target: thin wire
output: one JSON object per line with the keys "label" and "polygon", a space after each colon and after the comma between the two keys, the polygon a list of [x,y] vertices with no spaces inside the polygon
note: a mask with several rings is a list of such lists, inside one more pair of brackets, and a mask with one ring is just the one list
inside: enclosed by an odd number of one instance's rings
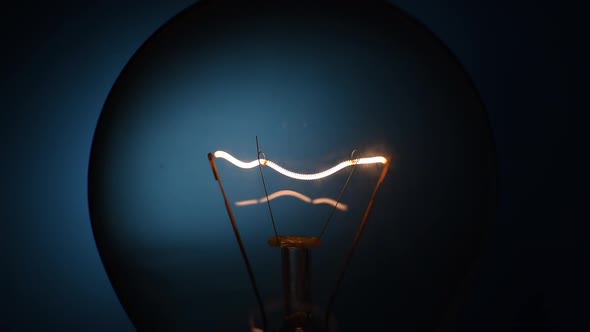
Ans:
{"label": "thin wire", "polygon": [[390,160],[385,164],[378,181],[375,187],[358,230],[353,241],[353,243],[341,269],[338,279],[326,307],[325,317],[326,321],[326,330],[329,331],[329,320],[332,308],[339,289],[343,280],[346,270],[347,270],[366,225],[368,219],[371,213],[375,200],[377,194],[384,181],[390,166]]}
{"label": "thin wire", "polygon": [[247,269],[248,274],[250,278],[251,284],[255,293],[261,315],[263,327],[263,331],[267,331],[267,320],[263,302],[258,288],[256,282],[254,274],[246,252],[246,250],[240,235],[236,221],[232,210],[231,205],[227,197],[222,183],[219,175],[213,155],[209,152],[208,157],[212,170],[213,170],[214,176],[218,183],[223,197],[227,212],[231,222],[241,253]]}
{"label": "thin wire", "polygon": [[266,159],[266,155],[259,149],[258,135],[256,137],[257,158],[263,186],[267,203],[272,224],[276,239],[279,240],[279,238],[271,207],[270,201],[268,198],[268,194],[262,169],[262,165],[260,161],[260,155],[262,154],[264,155],[264,159]]}
{"label": "thin wire", "polygon": [[352,168],[346,181],[340,192],[335,204],[332,209],[330,214],[327,219],[319,236],[320,240],[321,239],[326,230],[329,223],[343,195],[343,194],[347,187],[358,163],[357,163],[359,158],[354,158],[355,153],[360,154],[356,149],[352,151],[351,155],[351,159],[353,162]]}

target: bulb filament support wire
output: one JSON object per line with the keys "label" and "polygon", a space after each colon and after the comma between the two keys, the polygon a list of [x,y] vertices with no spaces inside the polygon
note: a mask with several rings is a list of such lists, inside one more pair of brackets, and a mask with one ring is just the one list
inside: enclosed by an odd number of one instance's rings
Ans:
{"label": "bulb filament support wire", "polygon": [[224,189],[213,155],[209,152],[208,157],[215,179],[218,183],[223,197],[227,212],[229,217],[243,258],[258,304],[262,320],[263,330],[267,332],[267,320],[263,302],[256,281],[252,267],[248,258],[247,253],[238,228],[231,206]]}

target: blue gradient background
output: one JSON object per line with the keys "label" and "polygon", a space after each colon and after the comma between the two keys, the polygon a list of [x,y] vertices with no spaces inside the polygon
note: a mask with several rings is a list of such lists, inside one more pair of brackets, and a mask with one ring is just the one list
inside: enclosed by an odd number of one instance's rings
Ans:
{"label": "blue gradient background", "polygon": [[[2,198],[0,207],[2,259],[0,310],[0,331],[50,330],[73,331],[129,331],[133,329],[111,287],[96,250],[88,217],[86,179],[92,135],[102,106],[113,83],[133,53],[158,27],[192,2],[185,1],[105,3],[98,5],[68,2],[16,7],[3,13],[0,101]],[[558,7],[538,2],[483,1],[473,5],[454,0],[444,5],[434,1],[399,1],[395,3],[431,28],[459,58],[477,86],[490,115],[500,161],[502,200],[497,224],[490,242],[472,278],[473,286],[467,302],[451,330],[463,331],[583,330],[587,293],[583,241],[587,228],[587,179],[584,174],[583,115],[572,97],[579,91],[581,57],[578,53],[582,23],[576,16],[580,10],[563,4]]]}

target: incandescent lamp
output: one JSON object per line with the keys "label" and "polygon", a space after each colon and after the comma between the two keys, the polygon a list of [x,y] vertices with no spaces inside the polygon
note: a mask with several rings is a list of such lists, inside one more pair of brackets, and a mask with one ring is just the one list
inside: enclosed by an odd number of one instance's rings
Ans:
{"label": "incandescent lamp", "polygon": [[[243,271],[244,261],[219,185],[210,172],[214,161],[258,286],[270,329],[291,325],[302,313],[319,314],[320,325],[336,331],[431,330],[453,316],[453,306],[460,302],[463,285],[494,215],[496,204],[496,160],[490,127],[481,99],[465,70],[451,52],[424,26],[391,4],[378,1],[204,1],[185,9],[160,28],[137,50],[113,85],[96,126],[89,163],[88,186],[89,210],[96,244],[109,279],[127,315],[139,331],[244,331],[262,326],[260,303],[252,293],[251,277]],[[374,206],[339,287],[338,277],[373,196]],[[339,289],[336,301],[330,300],[334,289]],[[209,161],[203,156],[212,151]]]}

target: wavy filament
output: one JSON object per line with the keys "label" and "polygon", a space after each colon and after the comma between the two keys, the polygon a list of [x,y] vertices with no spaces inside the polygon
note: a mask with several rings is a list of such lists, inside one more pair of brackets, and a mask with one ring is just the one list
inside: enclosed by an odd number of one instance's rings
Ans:
{"label": "wavy filament", "polygon": [[320,172],[308,174],[299,173],[288,170],[273,162],[267,159],[262,159],[262,158],[248,162],[244,162],[236,158],[224,151],[219,150],[214,153],[215,158],[223,158],[239,168],[248,169],[256,167],[260,164],[267,166],[281,174],[294,179],[307,181],[320,179],[331,175],[347,167],[361,164],[374,164],[378,163],[385,164],[387,163],[387,159],[381,156],[353,159],[344,161],[330,168]]}

